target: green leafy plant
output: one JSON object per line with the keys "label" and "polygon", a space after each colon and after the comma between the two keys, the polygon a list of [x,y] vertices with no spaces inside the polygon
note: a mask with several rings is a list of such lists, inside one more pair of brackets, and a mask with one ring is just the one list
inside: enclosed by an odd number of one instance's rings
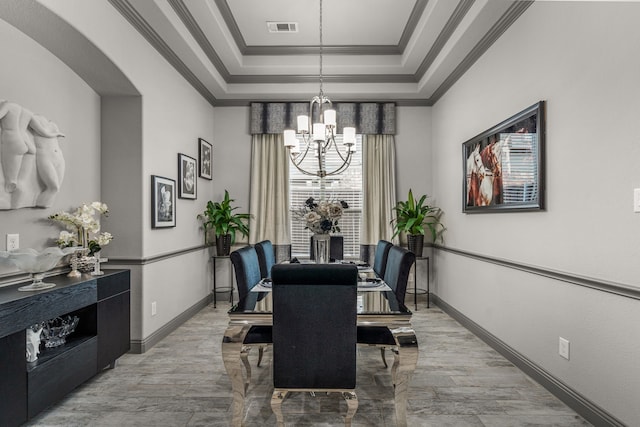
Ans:
{"label": "green leafy plant", "polygon": [[208,230],[214,230],[216,237],[227,235],[231,235],[231,243],[235,243],[236,236],[236,232],[240,232],[244,236],[248,236],[249,232],[248,226],[245,222],[252,216],[246,213],[233,213],[239,207],[232,207],[230,204],[236,200],[230,198],[229,194],[226,189],[224,199],[220,202],[208,201],[205,210],[202,214],[198,214],[198,219],[202,220],[206,235]]}
{"label": "green leafy plant", "polygon": [[440,208],[426,204],[427,195],[424,195],[416,202],[410,188],[407,201],[399,201],[393,209],[397,217],[391,221],[394,229],[394,237],[403,232],[412,235],[425,234],[425,226],[429,231],[434,242],[440,237],[442,240],[442,232],[446,229],[440,221],[442,213]]}

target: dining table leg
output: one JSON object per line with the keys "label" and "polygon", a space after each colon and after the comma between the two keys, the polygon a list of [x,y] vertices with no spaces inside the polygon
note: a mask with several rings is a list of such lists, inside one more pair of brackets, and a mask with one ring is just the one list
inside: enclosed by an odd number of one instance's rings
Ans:
{"label": "dining table leg", "polygon": [[230,325],[226,329],[222,342],[222,357],[225,368],[231,382],[233,399],[232,406],[232,418],[231,425],[239,427],[242,425],[245,397],[245,386],[243,376],[243,364],[241,358],[241,353],[243,346],[243,342],[250,328],[250,325]]}
{"label": "dining table leg", "polygon": [[395,394],[394,398],[395,402],[396,422],[397,426],[402,427],[407,427],[407,413],[408,393],[409,383],[417,365],[418,355],[418,342],[413,329],[409,327],[400,327],[391,330],[397,345],[396,359],[393,369],[393,378],[395,389]]}

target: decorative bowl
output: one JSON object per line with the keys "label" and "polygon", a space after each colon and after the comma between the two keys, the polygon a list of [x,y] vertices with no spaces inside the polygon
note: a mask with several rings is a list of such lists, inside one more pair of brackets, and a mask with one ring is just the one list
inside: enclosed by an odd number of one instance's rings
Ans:
{"label": "decorative bowl", "polygon": [[44,343],[46,348],[51,348],[66,344],[66,337],[75,331],[79,321],[79,317],[68,315],[63,317],[58,317],[44,322],[41,338]]}
{"label": "decorative bowl", "polygon": [[21,291],[37,291],[54,287],[55,283],[43,283],[44,273],[57,265],[63,257],[78,250],[74,247],[65,248],[53,247],[49,247],[39,252],[34,249],[30,248],[8,251],[0,251],[0,258],[4,258],[8,260],[20,270],[27,273],[31,273],[33,281],[30,285],[23,286],[18,289]]}

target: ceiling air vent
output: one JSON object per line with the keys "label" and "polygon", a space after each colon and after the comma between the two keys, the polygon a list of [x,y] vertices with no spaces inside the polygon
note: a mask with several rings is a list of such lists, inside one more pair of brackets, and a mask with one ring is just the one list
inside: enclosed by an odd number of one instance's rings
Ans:
{"label": "ceiling air vent", "polygon": [[298,24],[295,22],[267,22],[268,31],[271,33],[283,33],[298,32]]}

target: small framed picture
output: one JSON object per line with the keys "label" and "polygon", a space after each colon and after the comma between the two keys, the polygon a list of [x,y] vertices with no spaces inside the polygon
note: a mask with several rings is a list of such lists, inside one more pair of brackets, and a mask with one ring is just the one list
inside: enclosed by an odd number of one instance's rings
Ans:
{"label": "small framed picture", "polygon": [[212,180],[212,162],[213,158],[212,149],[212,144],[208,142],[203,139],[199,138],[199,176],[208,180]]}
{"label": "small framed picture", "polygon": [[178,176],[179,178],[178,197],[185,199],[195,199],[197,198],[196,159],[181,153],[178,153]]}
{"label": "small framed picture", "polygon": [[176,221],[175,189],[176,185],[175,180],[163,177],[152,175],[152,187],[151,192],[152,204],[151,208],[152,216],[152,220],[151,224],[153,229],[160,228],[176,227]]}

